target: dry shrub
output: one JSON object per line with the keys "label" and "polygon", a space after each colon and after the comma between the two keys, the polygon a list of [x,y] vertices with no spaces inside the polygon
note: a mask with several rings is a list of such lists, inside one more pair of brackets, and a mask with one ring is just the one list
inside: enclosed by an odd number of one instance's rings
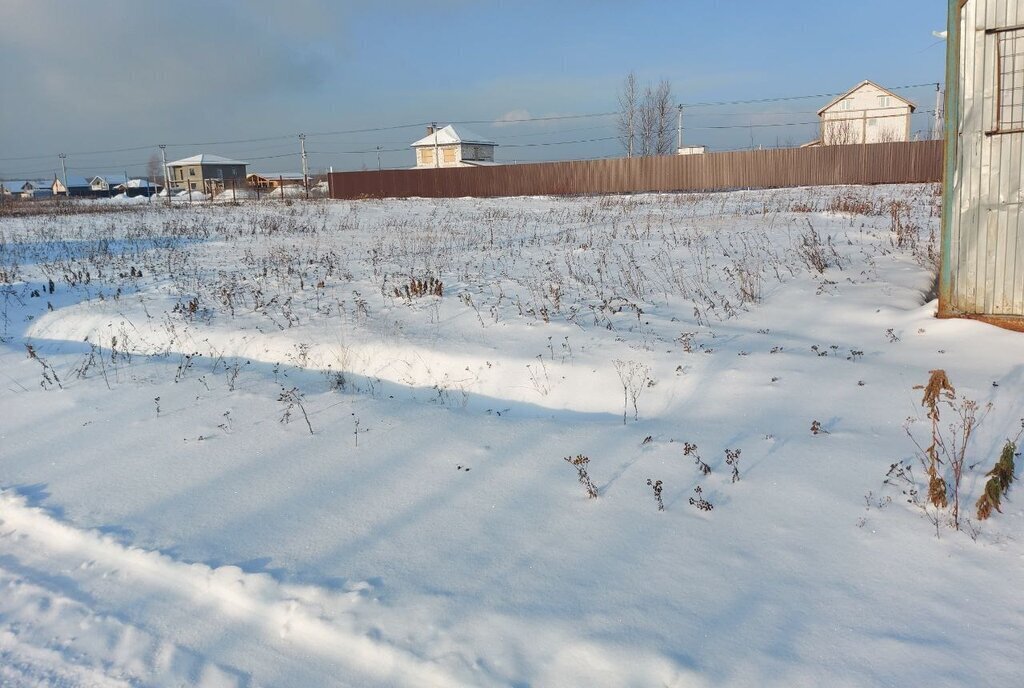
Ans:
{"label": "dry shrub", "polygon": [[831,199],[827,206],[827,210],[834,213],[845,213],[861,215],[877,215],[881,213],[879,204],[867,197],[857,196],[851,193],[838,194]]}
{"label": "dry shrub", "polygon": [[598,498],[598,490],[589,476],[587,467],[591,459],[585,456],[581,454],[574,457],[563,457],[563,460],[576,468],[579,482],[584,488],[588,498],[593,499]]}
{"label": "dry shrub", "polygon": [[[957,394],[944,369],[931,370],[927,384],[914,387],[923,390],[922,404],[927,410],[927,417],[931,421],[930,444],[923,448],[913,437],[907,424],[906,429],[908,434],[918,447],[920,459],[928,476],[928,500],[936,509],[947,507],[952,497],[951,520],[954,528],[960,530],[960,490],[970,438],[992,407],[991,403],[981,406],[975,401]],[[940,409],[943,404],[953,413],[954,418],[944,430],[940,423]],[[946,470],[941,467],[946,466],[952,482],[951,489],[942,473]]]}
{"label": "dry shrub", "polygon": [[430,277],[426,279],[420,279],[412,278],[409,283],[400,287],[395,287],[393,291],[395,297],[409,299],[427,296],[435,296],[439,297],[443,296],[443,283],[434,277]]}
{"label": "dry shrub", "polygon": [[1002,450],[1000,457],[992,469],[986,474],[989,478],[985,486],[983,494],[976,503],[978,520],[984,520],[990,517],[993,509],[1001,513],[1001,499],[1008,491],[1010,486],[1014,479],[1014,456],[1017,448],[1013,441],[1008,440]]}

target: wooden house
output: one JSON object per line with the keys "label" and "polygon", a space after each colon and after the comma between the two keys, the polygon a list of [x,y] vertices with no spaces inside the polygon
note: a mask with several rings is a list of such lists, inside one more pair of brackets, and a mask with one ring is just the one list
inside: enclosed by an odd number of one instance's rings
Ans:
{"label": "wooden house", "polygon": [[302,186],[304,182],[304,178],[302,174],[270,174],[251,173],[246,176],[246,182],[249,187],[266,191],[271,191],[279,188],[283,186]]}
{"label": "wooden house", "polygon": [[939,290],[939,316],[971,316],[1024,331],[1024,0],[948,0],[945,159]]}
{"label": "wooden house", "polygon": [[496,143],[464,129],[456,129],[451,125],[438,129],[432,126],[427,127],[427,136],[411,144],[416,154],[416,168],[459,167],[486,166],[494,165],[494,151]]}

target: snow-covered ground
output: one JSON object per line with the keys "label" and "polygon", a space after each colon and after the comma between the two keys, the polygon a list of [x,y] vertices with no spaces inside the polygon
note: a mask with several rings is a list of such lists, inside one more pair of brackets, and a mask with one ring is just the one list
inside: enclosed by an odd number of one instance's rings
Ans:
{"label": "snow-covered ground", "polygon": [[[1021,429],[1024,336],[966,320],[935,320],[929,255],[939,223],[934,186],[905,186],[561,199],[425,200],[174,206],[146,204],[96,214],[0,218],[0,409],[0,685],[405,686],[1015,686],[1024,663],[1024,494],[1014,485],[993,518],[979,523],[972,508],[999,449]],[[908,481],[886,480],[893,463],[907,462],[922,493],[924,473],[904,428],[907,417],[924,419],[919,386],[941,367],[960,394],[993,407],[972,436],[961,492],[961,531],[949,526],[950,515],[907,502]],[[581,455],[599,497],[590,500],[567,459]],[[910,427],[924,445],[928,420]]]}

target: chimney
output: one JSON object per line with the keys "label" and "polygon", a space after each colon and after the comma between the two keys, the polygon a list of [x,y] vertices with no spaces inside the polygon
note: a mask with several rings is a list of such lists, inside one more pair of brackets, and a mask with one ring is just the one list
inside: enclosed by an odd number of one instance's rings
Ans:
{"label": "chimney", "polygon": [[426,132],[428,136],[436,132],[436,123],[432,123],[426,127]]}

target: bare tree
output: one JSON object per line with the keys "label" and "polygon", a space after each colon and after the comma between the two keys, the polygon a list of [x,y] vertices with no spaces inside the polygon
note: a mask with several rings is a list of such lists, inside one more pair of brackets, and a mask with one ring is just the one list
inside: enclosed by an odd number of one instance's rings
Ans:
{"label": "bare tree", "polygon": [[644,87],[642,95],[634,73],[631,72],[624,81],[619,96],[620,111],[618,125],[619,138],[630,158],[635,154],[643,156],[671,154],[673,146],[673,102],[670,81],[662,80],[656,87],[649,85]]}
{"label": "bare tree", "polygon": [[862,142],[856,130],[852,120],[847,118],[836,118],[822,120],[822,144],[827,146],[832,145],[847,145]]}
{"label": "bare tree", "polygon": [[640,105],[638,121],[639,152],[641,156],[649,156],[655,154],[655,147],[657,139],[657,111],[654,105],[656,98],[655,92],[650,85],[645,87],[643,100]]}
{"label": "bare tree", "polygon": [[637,137],[637,129],[640,104],[639,99],[640,95],[635,73],[631,71],[623,81],[618,97],[620,109],[617,125],[619,139],[627,153],[627,157],[632,157]]}
{"label": "bare tree", "polygon": [[647,106],[652,109],[655,124],[654,137],[652,144],[652,153],[658,155],[666,155],[671,153],[673,147],[672,122],[673,106],[670,82],[663,79],[652,93],[652,97]]}

